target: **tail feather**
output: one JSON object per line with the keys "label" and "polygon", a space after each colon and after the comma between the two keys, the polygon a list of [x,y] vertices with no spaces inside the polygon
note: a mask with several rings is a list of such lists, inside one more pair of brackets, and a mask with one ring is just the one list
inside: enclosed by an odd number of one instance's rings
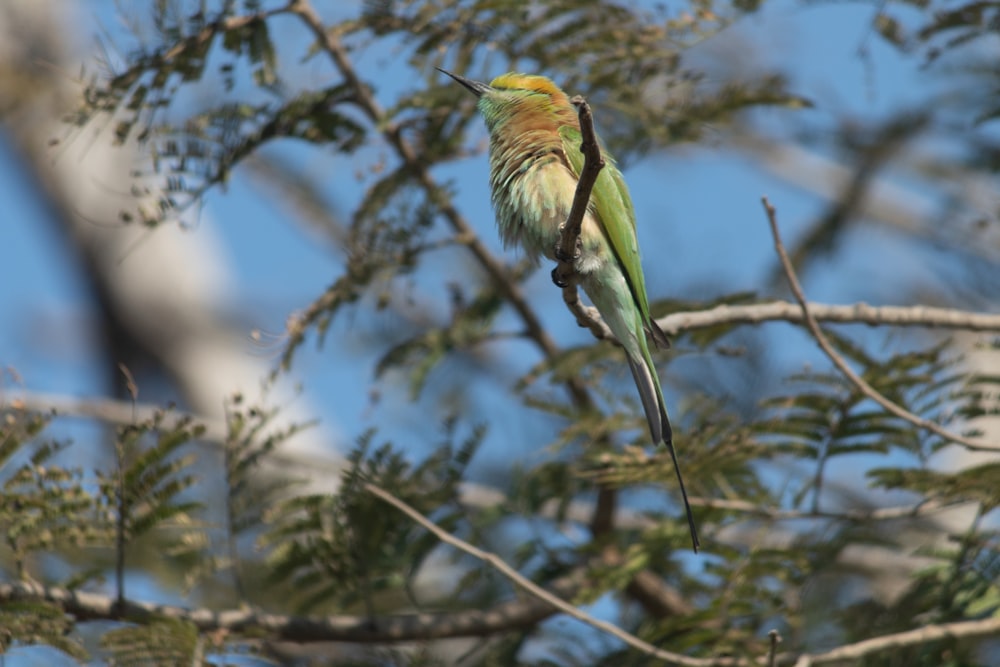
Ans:
{"label": "tail feather", "polygon": [[671,349],[671,344],[669,339],[667,336],[659,326],[654,319],[650,318],[644,328],[657,347],[661,349]]}
{"label": "tail feather", "polygon": [[697,553],[700,545],[695,522],[672,440],[672,430],[657,379],[651,374],[655,371],[643,360],[635,360],[627,353],[627,359],[640,395],[653,441],[665,445],[670,453],[682,496],[694,551]]}

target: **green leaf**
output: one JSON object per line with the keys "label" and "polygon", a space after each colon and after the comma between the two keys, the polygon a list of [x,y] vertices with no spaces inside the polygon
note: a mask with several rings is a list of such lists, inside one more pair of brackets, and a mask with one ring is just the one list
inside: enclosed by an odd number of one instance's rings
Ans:
{"label": "green leaf", "polygon": [[0,628],[4,628],[0,635],[0,654],[6,654],[13,644],[30,645],[49,645],[81,661],[88,659],[87,652],[74,632],[75,623],[73,618],[65,614],[62,608],[55,604],[39,600],[0,601]]}
{"label": "green leaf", "polygon": [[200,642],[197,627],[189,621],[170,618],[159,618],[140,625],[124,627],[106,632],[101,636],[101,646],[112,654],[116,662],[123,665],[155,665],[159,667],[191,667]]}

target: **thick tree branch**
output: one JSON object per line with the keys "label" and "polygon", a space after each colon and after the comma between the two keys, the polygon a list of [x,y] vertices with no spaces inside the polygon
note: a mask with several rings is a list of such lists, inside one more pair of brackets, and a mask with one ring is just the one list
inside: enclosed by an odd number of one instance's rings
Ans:
{"label": "thick tree branch", "polygon": [[[104,397],[78,397],[21,391],[0,397],[0,410],[23,410],[58,416],[96,419],[104,423],[126,426],[153,420],[159,415],[164,415],[163,428],[172,428],[185,420],[189,420],[205,428],[198,441],[217,446],[226,441],[228,427],[224,420],[177,409]],[[338,477],[344,469],[344,461],[333,456],[322,458],[313,451],[295,452],[279,449],[268,454],[267,461],[277,468],[294,469],[312,474],[324,473],[332,478]]]}
{"label": "thick tree branch", "polygon": [[862,394],[875,402],[888,412],[924,430],[974,451],[1000,452],[1000,447],[983,443],[959,434],[952,433],[933,422],[916,415],[886,398],[853,370],[849,365],[836,351],[825,335],[811,312],[809,305],[781,239],[776,217],[776,211],[767,198],[762,196],[762,201],[774,241],[774,245],[790,287],[801,309],[804,322],[822,350],[832,362]]}

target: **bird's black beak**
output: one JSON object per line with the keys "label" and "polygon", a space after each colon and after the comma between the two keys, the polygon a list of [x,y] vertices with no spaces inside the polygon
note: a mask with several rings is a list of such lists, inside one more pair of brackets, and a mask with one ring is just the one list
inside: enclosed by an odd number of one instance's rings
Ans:
{"label": "bird's black beak", "polygon": [[493,90],[490,86],[484,83],[468,79],[439,68],[434,68],[447,75],[459,83],[479,98],[484,94]]}

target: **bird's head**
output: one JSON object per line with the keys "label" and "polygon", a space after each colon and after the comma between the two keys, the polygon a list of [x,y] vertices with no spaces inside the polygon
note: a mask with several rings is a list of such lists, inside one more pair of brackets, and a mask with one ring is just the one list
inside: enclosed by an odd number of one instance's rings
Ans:
{"label": "bird's head", "polygon": [[479,98],[478,106],[491,130],[499,122],[514,115],[527,114],[539,114],[554,115],[568,111],[575,115],[567,95],[553,82],[544,76],[510,72],[496,77],[488,84],[473,80],[439,69]]}

